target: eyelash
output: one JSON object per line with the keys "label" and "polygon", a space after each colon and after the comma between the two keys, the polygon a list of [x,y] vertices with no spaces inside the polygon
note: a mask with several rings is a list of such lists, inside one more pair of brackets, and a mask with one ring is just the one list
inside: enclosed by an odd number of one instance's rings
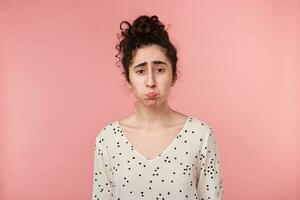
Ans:
{"label": "eyelash", "polygon": [[[159,73],[162,73],[166,70],[163,68],[156,68],[158,69],[162,69],[162,72]],[[137,72],[141,71],[145,71],[141,69],[139,70],[137,70],[136,73],[139,74],[141,74]]]}

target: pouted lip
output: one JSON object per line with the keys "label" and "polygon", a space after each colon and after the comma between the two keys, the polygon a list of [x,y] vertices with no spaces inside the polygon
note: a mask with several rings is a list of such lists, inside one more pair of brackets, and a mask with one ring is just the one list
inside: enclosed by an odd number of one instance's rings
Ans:
{"label": "pouted lip", "polygon": [[157,96],[159,94],[155,92],[149,92],[151,93],[147,93],[146,96],[148,97],[152,97],[153,98]]}

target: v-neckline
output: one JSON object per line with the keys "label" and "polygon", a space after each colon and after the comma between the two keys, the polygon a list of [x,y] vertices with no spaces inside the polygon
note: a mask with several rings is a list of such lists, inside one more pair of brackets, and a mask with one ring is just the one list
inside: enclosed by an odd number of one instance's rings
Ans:
{"label": "v-neckline", "polygon": [[179,138],[180,137],[182,137],[183,133],[184,133],[188,126],[188,124],[192,118],[191,116],[188,116],[185,121],[183,126],[179,132],[176,136],[163,151],[154,157],[155,158],[149,159],[147,158],[142,154],[138,151],[136,149],[129,141],[124,133],[124,132],[119,123],[119,120],[116,120],[116,124],[120,130],[121,132],[121,137],[124,138],[125,142],[131,147],[132,151],[140,157],[143,161],[148,163],[149,164],[153,162],[161,157],[163,157],[175,144]]}

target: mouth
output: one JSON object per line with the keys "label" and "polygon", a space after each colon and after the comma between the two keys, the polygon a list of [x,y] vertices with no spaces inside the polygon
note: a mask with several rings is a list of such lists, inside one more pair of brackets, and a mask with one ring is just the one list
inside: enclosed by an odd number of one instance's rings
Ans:
{"label": "mouth", "polygon": [[158,94],[159,93],[153,92],[149,92],[151,93],[147,93],[146,96],[147,97],[150,99],[152,99],[157,98]]}

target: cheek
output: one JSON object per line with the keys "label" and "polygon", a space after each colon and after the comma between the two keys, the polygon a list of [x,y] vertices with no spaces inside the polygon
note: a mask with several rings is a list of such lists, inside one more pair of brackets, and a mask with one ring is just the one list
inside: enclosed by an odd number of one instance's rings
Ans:
{"label": "cheek", "polygon": [[131,82],[132,92],[136,94],[136,95],[140,95],[138,94],[143,92],[143,83],[141,79],[137,79],[136,77],[132,76],[131,78]]}
{"label": "cheek", "polygon": [[166,79],[162,79],[158,86],[161,92],[164,93],[168,93],[171,88],[171,79],[169,78],[164,78]]}
{"label": "cheek", "polygon": [[166,74],[166,76],[164,77],[162,77],[161,82],[163,86],[164,84],[164,87],[170,87],[172,80],[172,75],[170,74]]}

